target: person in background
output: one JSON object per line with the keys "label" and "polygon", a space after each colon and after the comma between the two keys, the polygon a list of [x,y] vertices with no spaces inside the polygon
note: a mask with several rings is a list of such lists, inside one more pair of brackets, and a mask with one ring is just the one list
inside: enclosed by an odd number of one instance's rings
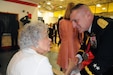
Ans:
{"label": "person in background", "polygon": [[[1,19],[0,22],[0,52],[3,51],[2,46],[2,38],[5,27],[4,29],[4,25],[5,26],[3,21]],[[1,62],[0,64],[0,69],[1,67]],[[0,72],[0,74],[1,74],[1,73]]]}
{"label": "person in background", "polygon": [[73,6],[74,6],[74,2],[73,4],[72,2],[68,4],[67,7],[65,14],[62,20],[60,20],[59,27],[59,32],[61,40],[60,50],[59,51],[58,56],[57,63],[61,68],[65,74],[67,74],[67,70],[70,62],[70,59],[74,60],[75,55],[77,52],[77,51],[80,47],[79,41],[78,38],[78,31],[77,30],[73,28],[72,23],[70,20],[70,11]]}
{"label": "person in background", "polygon": [[16,50],[19,49],[18,42],[18,36],[19,24],[18,20],[14,18],[12,18],[11,20],[10,18],[10,23],[9,23],[11,27],[11,48],[12,50]]}
{"label": "person in background", "polygon": [[58,32],[57,27],[57,22],[53,24],[53,39],[54,37],[53,43],[57,44],[57,30]]}
{"label": "person in background", "polygon": [[[97,16],[93,15],[93,14],[87,5],[83,4],[80,3],[80,4],[75,5],[72,9],[70,17],[72,22],[73,22],[73,27],[77,27],[80,33],[83,32],[84,32],[84,39],[80,49],[75,57],[75,61],[73,61],[73,64],[78,65],[76,64],[82,63],[82,68],[78,74],[81,75],[113,75],[113,34],[112,36],[113,32],[113,19],[105,17],[99,16]],[[74,67],[73,65],[72,67]]]}
{"label": "person in background", "polygon": [[53,42],[53,24],[51,22],[49,25],[48,31],[49,30],[48,34],[50,39],[52,40],[51,43],[52,41],[51,45]]}
{"label": "person in background", "polygon": [[2,37],[5,27],[3,26],[5,26],[3,21],[1,19],[0,22],[0,50],[2,50]]}
{"label": "person in background", "polygon": [[45,23],[45,22],[42,18],[42,22]]}
{"label": "person in background", "polygon": [[61,41],[59,31],[59,23],[61,19],[62,21],[63,17],[60,17],[58,20],[57,27],[59,39],[58,43],[58,47],[61,43]]}
{"label": "person in background", "polygon": [[43,55],[46,53],[49,51],[50,51],[50,43],[51,39],[48,36],[47,29],[48,29],[46,25],[41,22],[37,22],[33,23],[30,23],[24,26],[20,33],[19,38],[19,43],[20,49],[12,58],[9,63],[7,67],[7,75],[53,75],[52,68],[52,67],[49,62],[48,58],[45,56]]}

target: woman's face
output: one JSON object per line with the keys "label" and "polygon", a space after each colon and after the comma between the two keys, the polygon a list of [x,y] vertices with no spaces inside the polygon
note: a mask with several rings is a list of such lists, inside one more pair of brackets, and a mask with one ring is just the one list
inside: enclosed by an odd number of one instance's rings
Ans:
{"label": "woman's face", "polygon": [[38,52],[42,54],[44,54],[48,52],[49,50],[50,52],[50,44],[51,40],[48,36],[48,33],[46,32],[44,32],[41,34],[45,36],[40,40],[39,39],[38,46]]}

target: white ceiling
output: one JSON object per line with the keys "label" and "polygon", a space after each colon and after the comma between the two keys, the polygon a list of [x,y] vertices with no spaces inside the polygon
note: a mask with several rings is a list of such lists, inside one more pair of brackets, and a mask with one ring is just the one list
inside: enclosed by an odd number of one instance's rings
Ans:
{"label": "white ceiling", "polygon": [[[76,4],[79,3],[83,3],[89,5],[95,5],[99,3],[101,4],[111,2],[113,2],[113,0],[61,0],[63,1],[59,0],[28,0],[31,1],[38,3],[38,5],[41,5],[41,8],[39,9],[44,9],[50,11],[55,11],[65,9],[68,3],[73,2]],[[52,5],[47,5],[47,2],[50,2],[51,4]],[[62,8],[58,7],[60,6],[64,7]]]}

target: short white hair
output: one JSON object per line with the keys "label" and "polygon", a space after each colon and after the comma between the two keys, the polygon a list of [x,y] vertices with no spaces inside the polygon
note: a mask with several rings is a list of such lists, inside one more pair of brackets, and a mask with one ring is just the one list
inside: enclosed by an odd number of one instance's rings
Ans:
{"label": "short white hair", "polygon": [[30,48],[32,46],[36,46],[34,47],[38,46],[38,41],[46,35],[41,34],[43,33],[41,32],[47,31],[48,28],[47,25],[43,24],[45,23],[39,22],[34,22],[36,23],[31,23],[24,25],[24,26],[21,31],[20,33],[19,42],[20,49],[26,48]]}

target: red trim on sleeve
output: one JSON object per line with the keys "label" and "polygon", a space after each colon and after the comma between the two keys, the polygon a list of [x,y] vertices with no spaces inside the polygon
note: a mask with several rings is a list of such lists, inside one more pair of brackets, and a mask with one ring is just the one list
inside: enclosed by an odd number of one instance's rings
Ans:
{"label": "red trim on sleeve", "polygon": [[37,4],[28,2],[23,1],[19,0],[4,0],[7,1],[17,3],[21,4],[26,5],[37,7]]}

